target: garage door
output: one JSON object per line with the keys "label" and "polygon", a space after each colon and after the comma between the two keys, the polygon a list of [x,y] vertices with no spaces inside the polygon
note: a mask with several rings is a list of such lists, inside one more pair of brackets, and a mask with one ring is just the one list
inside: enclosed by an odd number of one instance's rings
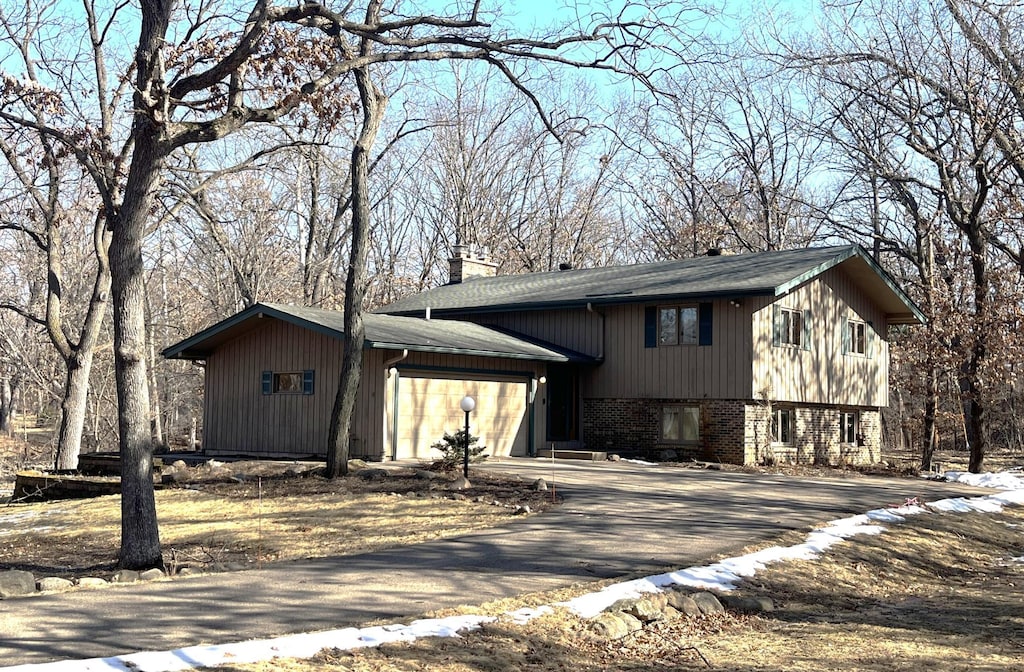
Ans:
{"label": "garage door", "polygon": [[441,454],[429,447],[441,439],[445,432],[454,433],[464,426],[465,416],[460,407],[460,401],[467,393],[476,400],[476,408],[470,415],[470,434],[481,438],[478,445],[486,446],[486,454],[493,456],[526,456],[528,451],[527,384],[523,379],[455,379],[448,377],[403,374],[397,377],[398,392],[392,399],[397,398],[397,422],[392,414],[390,430],[394,433],[393,456],[397,458],[437,459]]}

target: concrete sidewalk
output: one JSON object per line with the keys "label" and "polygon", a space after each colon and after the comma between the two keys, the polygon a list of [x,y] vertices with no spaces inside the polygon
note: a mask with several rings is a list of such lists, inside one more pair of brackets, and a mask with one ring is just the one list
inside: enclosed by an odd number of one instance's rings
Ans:
{"label": "concrete sidewalk", "polygon": [[906,479],[852,478],[809,479],[608,463],[511,459],[484,468],[552,481],[566,503],[553,511],[459,538],[355,556],[286,563],[263,569],[10,600],[0,602],[0,666],[74,658],[105,657],[143,650],[164,650],[357,625],[376,619],[400,620],[433,609],[468,604],[635,572],[701,564],[717,556],[733,554],[746,545],[853,513],[899,504],[916,495],[927,501],[953,496],[992,493],[965,486]]}

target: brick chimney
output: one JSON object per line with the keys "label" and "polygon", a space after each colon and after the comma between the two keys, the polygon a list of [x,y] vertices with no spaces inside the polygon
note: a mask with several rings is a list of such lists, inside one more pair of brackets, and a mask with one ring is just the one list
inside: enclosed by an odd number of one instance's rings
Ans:
{"label": "brick chimney", "polygon": [[474,245],[454,245],[452,251],[452,256],[449,260],[450,266],[449,284],[458,284],[475,277],[492,277],[496,275],[497,269],[497,264],[490,261],[487,248],[478,248]]}

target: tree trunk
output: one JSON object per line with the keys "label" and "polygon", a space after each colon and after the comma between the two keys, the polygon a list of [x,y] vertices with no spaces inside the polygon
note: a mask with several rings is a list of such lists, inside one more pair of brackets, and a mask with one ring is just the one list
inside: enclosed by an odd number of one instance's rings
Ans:
{"label": "tree trunk", "polygon": [[938,401],[937,371],[932,366],[927,373],[924,411],[921,467],[921,471],[930,471],[932,467],[932,462],[936,446],[935,442],[936,436],[936,416]]}
{"label": "tree trunk", "polygon": [[61,415],[55,460],[55,470],[72,470],[77,468],[81,446],[86,413],[90,374],[93,356],[93,351],[90,349],[77,353],[68,361],[63,398],[61,406]]}
{"label": "tree trunk", "polygon": [[9,378],[5,376],[0,381],[0,433],[10,436],[12,432],[12,421],[11,413],[12,409],[13,393]]}
{"label": "tree trunk", "polygon": [[[387,99],[371,80],[368,68],[364,67],[354,71],[363,111],[362,125],[352,152],[351,192],[352,196],[352,239],[344,305],[344,326],[343,365],[332,412],[327,453],[327,477],[332,478],[348,474],[348,466],[351,420],[360,388],[365,334],[362,316],[362,304],[365,293],[367,253],[370,223],[370,196],[368,188],[369,157],[382,120]],[[374,12],[379,10],[379,3],[371,2],[367,10],[368,22]],[[369,50],[369,40],[364,40],[362,50],[364,56]]]}

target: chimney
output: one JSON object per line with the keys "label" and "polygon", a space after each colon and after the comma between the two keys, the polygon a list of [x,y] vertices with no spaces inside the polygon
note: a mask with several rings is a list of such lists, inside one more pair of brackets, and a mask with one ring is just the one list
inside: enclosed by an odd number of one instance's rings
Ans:
{"label": "chimney", "polygon": [[449,284],[458,284],[475,277],[492,277],[496,275],[497,263],[490,262],[487,247],[479,248],[472,245],[455,245],[452,249],[452,256],[449,261],[450,265],[450,271]]}

